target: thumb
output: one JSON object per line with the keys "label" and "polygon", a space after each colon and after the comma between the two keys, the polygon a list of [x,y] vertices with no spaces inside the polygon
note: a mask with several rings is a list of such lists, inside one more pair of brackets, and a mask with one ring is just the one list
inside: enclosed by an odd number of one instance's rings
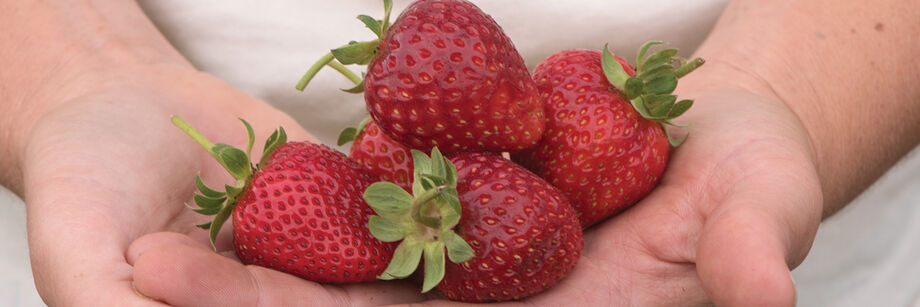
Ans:
{"label": "thumb", "polygon": [[796,302],[795,286],[789,271],[802,262],[812,243],[821,217],[821,200],[820,189],[816,179],[789,178],[790,173],[770,172],[784,174],[782,178],[768,178],[751,176],[734,186],[733,192],[729,194],[707,220],[700,237],[697,252],[697,269],[705,290],[714,303],[719,306],[794,306]]}
{"label": "thumb", "polygon": [[174,233],[162,232],[147,235],[134,241],[128,252],[129,261],[134,264],[134,280],[137,291],[144,295],[174,306],[297,306],[301,305],[330,306],[348,305],[353,306],[365,306],[412,302],[420,300],[416,286],[403,282],[375,283],[361,283],[337,286],[323,285],[258,266],[246,265],[214,252],[204,245],[184,235]]}

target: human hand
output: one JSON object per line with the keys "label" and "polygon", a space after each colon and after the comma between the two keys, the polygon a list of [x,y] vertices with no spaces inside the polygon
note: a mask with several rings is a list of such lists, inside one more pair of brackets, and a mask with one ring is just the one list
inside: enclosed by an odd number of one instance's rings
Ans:
{"label": "human hand", "polygon": [[[697,104],[679,121],[693,123],[682,132],[690,132],[688,140],[675,150],[660,184],[649,196],[627,211],[587,230],[585,234],[585,249],[573,272],[550,290],[527,300],[522,305],[555,306],[694,306],[715,303],[720,306],[791,306],[795,304],[795,288],[789,272],[802,261],[810,248],[822,214],[822,193],[808,135],[796,116],[779,99],[743,88],[708,86],[712,84],[732,84],[724,80],[688,78],[679,93],[684,97],[695,99]],[[718,63],[711,63],[698,72],[702,77],[723,74]],[[435,301],[429,305],[442,306],[445,302]]]}
{"label": "human hand", "polygon": [[[217,79],[185,67],[158,66],[129,72],[99,83],[104,85],[90,94],[62,103],[36,124],[30,136],[23,160],[24,192],[28,210],[30,247],[36,286],[48,305],[124,306],[189,305],[282,305],[286,303],[332,305],[348,302],[360,305],[411,301],[417,290],[405,291],[396,284],[345,287],[323,286],[264,268],[243,265],[210,249],[206,232],[193,226],[207,219],[183,206],[191,200],[197,171],[209,183],[233,181],[204,150],[171,124],[170,115],[182,115],[210,138],[238,146],[246,142],[244,128],[237,118],[242,117],[251,123],[262,140],[277,126],[285,126],[291,140],[315,140],[293,120],[281,112],[232,88]],[[217,246],[220,251],[232,250],[229,236],[221,236]]]}

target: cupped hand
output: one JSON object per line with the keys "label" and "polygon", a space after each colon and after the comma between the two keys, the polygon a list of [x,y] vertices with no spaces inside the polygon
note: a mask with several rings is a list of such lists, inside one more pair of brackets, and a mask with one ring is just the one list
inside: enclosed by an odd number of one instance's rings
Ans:
{"label": "cupped hand", "polygon": [[[692,124],[676,133],[691,133],[686,142],[674,151],[660,185],[647,197],[630,209],[585,231],[585,249],[574,271],[550,290],[525,301],[507,305],[566,306],[702,306],[714,304],[721,306],[791,306],[795,304],[795,286],[789,271],[804,259],[812,243],[822,215],[822,195],[808,134],[796,116],[776,97],[750,88],[719,86],[732,82],[723,78],[693,80],[688,76],[687,84],[678,90],[682,98],[696,99],[694,107],[676,122]],[[696,74],[709,75],[723,72],[717,67],[707,67]],[[431,306],[444,306],[445,301],[430,301]]]}
{"label": "cupped hand", "polygon": [[[243,147],[246,143],[245,128],[236,118],[245,118],[256,130],[256,137],[263,140],[278,126],[285,127],[291,140],[315,140],[290,117],[210,76],[188,68],[163,66],[154,68],[148,67],[103,79],[91,93],[63,103],[40,120],[31,133],[24,158],[24,194],[27,205],[30,249],[36,286],[48,305],[97,306],[154,306],[166,304],[184,306],[241,306],[298,304],[335,305],[346,303],[361,305],[407,302],[419,299],[416,289],[398,283],[357,285],[348,287],[324,286],[263,268],[248,266],[212,250],[205,231],[193,227],[207,219],[184,206],[191,200],[196,172],[211,186],[233,181],[225,171],[198,145],[170,123],[170,115],[182,116],[213,141]],[[218,251],[231,250],[229,236],[223,236],[218,243]]]}

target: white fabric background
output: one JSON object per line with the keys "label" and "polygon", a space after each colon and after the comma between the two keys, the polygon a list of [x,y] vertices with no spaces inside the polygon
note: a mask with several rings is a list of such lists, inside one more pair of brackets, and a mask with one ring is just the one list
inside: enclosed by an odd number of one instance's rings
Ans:
{"label": "white fabric background", "polygon": [[[362,96],[342,93],[333,89],[350,87],[348,81],[331,70],[321,72],[304,94],[292,88],[308,66],[330,49],[351,40],[371,39],[373,34],[353,17],[361,13],[380,18],[382,10],[379,0],[279,0],[257,3],[252,1],[219,1],[147,0],[140,3],[174,45],[200,69],[212,73],[233,85],[290,113],[325,143],[332,145],[339,130],[360,121],[365,115]],[[920,222],[920,162],[920,154],[903,162],[847,209],[823,223],[810,256],[793,274],[798,285],[800,306],[920,306]],[[689,56],[715,22],[726,0],[679,1],[675,0],[628,1],[583,0],[577,1],[539,0],[473,0],[499,22],[531,67],[547,56],[561,49],[583,48],[598,49],[608,42],[613,51],[631,60],[637,46],[648,40],[664,40],[681,49],[684,56]],[[25,226],[25,211],[21,200],[0,188],[0,306],[37,306],[42,304],[33,287],[29,267]],[[400,11],[409,1],[397,1],[394,11]]]}

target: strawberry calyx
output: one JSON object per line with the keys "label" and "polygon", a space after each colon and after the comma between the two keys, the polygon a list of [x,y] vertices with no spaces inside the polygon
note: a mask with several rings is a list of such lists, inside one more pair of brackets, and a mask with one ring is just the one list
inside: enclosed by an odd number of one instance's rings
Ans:
{"label": "strawberry calyx", "polygon": [[337,146],[342,146],[350,142],[353,142],[358,135],[363,131],[367,124],[370,120],[370,117],[366,117],[365,119],[361,121],[357,127],[347,127],[341,131],[338,137],[337,142]]}
{"label": "strawberry calyx", "polygon": [[392,0],[384,0],[384,15],[383,19],[376,19],[367,15],[360,15],[356,17],[360,21],[376,35],[378,39],[362,42],[352,41],[345,45],[334,49],[322,57],[310,67],[301,79],[296,86],[296,90],[303,91],[309,83],[323,67],[328,66],[339,72],[357,85],[353,87],[341,90],[350,93],[362,93],[364,90],[364,73],[359,77],[343,65],[357,64],[362,66],[368,64],[376,55],[379,49],[379,45],[386,35],[390,27],[390,16],[392,9]]}
{"label": "strawberry calyx", "polygon": [[608,81],[628,98],[636,111],[645,118],[658,122],[662,125],[671,145],[676,147],[686,140],[687,135],[680,139],[673,138],[667,129],[667,125],[684,127],[671,121],[686,112],[693,105],[693,100],[686,99],[677,101],[677,96],[672,94],[678,84],[678,79],[686,75],[706,62],[701,58],[689,60],[677,56],[677,49],[665,49],[650,55],[646,56],[650,47],[664,43],[659,41],[650,41],[641,46],[637,55],[636,64],[636,74],[630,77],[605,45],[602,55],[602,69]]}
{"label": "strawberry calyx", "polygon": [[214,216],[213,220],[196,226],[203,229],[209,230],[209,236],[212,246],[216,251],[215,241],[220,229],[229,217],[236,205],[239,197],[244,191],[252,176],[266,161],[276,149],[287,142],[287,137],[283,128],[274,131],[266,141],[262,158],[257,166],[251,163],[251,151],[255,140],[253,129],[249,123],[240,118],[247,131],[248,137],[248,143],[245,151],[229,145],[220,143],[215,144],[211,142],[178,115],[171,118],[172,123],[198,143],[222,166],[236,179],[233,185],[225,185],[223,191],[213,189],[204,184],[199,173],[196,177],[196,184],[198,192],[192,197],[198,208],[192,207],[186,204],[192,210],[203,215]]}
{"label": "strawberry calyx", "polygon": [[461,209],[457,189],[457,168],[441,154],[435,146],[429,156],[419,150],[412,150],[413,161],[415,168],[411,195],[396,184],[388,182],[377,182],[368,187],[364,195],[366,202],[379,215],[371,215],[368,223],[371,234],[381,241],[388,242],[402,241],[396,249],[392,260],[385,271],[377,278],[385,280],[406,278],[416,270],[422,257],[424,257],[424,278],[422,292],[427,292],[438,284],[443,279],[445,272],[445,254],[453,263],[461,263],[474,257],[474,251],[466,241],[453,231],[460,221]]}

